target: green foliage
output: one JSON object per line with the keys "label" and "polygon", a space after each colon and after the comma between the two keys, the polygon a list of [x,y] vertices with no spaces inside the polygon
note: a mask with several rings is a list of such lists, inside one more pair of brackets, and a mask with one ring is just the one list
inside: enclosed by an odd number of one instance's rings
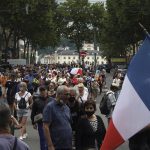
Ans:
{"label": "green foliage", "polygon": [[76,47],[79,53],[82,46],[83,42],[92,42],[99,41],[101,33],[101,29],[103,26],[103,24],[104,20],[103,20],[105,12],[104,5],[101,3],[90,4],[88,1],[89,0],[79,0],[81,1],[75,0],[68,0],[64,3],[60,4],[60,5],[57,10],[59,15],[58,18],[59,18],[60,28],[62,35],[62,37],[64,37],[74,43],[75,43]]}
{"label": "green foliage", "polygon": [[59,8],[58,6],[58,11],[60,15],[59,17],[60,19],[61,27],[63,36],[71,40],[75,43],[78,50],[79,51],[82,46],[83,41],[89,39],[89,34],[88,34],[90,30],[89,31],[90,18],[89,20],[90,12],[90,5],[88,2],[88,0],[80,0],[80,2],[77,0],[68,0],[64,3],[60,4]]}
{"label": "green foliage", "polygon": [[145,35],[144,35],[142,30],[139,25],[140,21],[149,31],[150,27],[150,20],[147,18],[150,18],[150,11],[149,7],[150,5],[150,1],[148,0],[107,0],[107,6],[104,24],[104,28],[102,30],[102,34],[101,39],[102,45],[105,50],[105,54],[113,56],[116,55],[125,55],[128,47],[137,43],[144,38]]}
{"label": "green foliage", "polygon": [[[43,47],[51,45],[53,47],[58,43],[59,35],[57,32],[57,26],[55,20],[55,16],[54,12],[57,6],[54,0],[5,0],[1,0],[0,11],[0,21],[1,33],[3,36],[4,41],[11,40],[9,39],[13,36],[11,35],[15,36],[16,40],[23,39],[29,42],[36,47],[36,46]],[[28,9],[28,14],[27,11],[27,5],[29,6]],[[7,46],[5,47],[9,46],[7,41]]]}

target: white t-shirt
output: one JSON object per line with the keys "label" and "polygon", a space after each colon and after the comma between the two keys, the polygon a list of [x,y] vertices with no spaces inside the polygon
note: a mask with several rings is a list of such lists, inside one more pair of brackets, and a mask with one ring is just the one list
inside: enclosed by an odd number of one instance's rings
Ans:
{"label": "white t-shirt", "polygon": [[28,108],[29,104],[29,98],[31,97],[31,93],[26,91],[25,92],[23,96],[18,95],[20,94],[18,93],[16,93],[15,98],[17,101],[17,107],[18,109],[18,104],[22,97],[23,99],[25,96],[25,100]]}
{"label": "white t-shirt", "polygon": [[58,83],[59,84],[61,85],[62,84],[67,81],[66,78],[59,78]]}
{"label": "white t-shirt", "polygon": [[113,86],[119,87],[121,82],[121,80],[116,78],[115,78],[112,83]]}
{"label": "white t-shirt", "polygon": [[82,97],[81,95],[79,98],[79,102],[81,103],[85,103],[87,101],[89,93],[84,89],[84,93]]}

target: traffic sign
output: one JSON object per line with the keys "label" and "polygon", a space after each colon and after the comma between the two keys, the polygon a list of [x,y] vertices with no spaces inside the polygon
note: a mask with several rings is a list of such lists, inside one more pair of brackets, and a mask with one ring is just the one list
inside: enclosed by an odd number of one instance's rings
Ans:
{"label": "traffic sign", "polygon": [[82,57],[86,57],[87,56],[87,52],[85,51],[80,51],[80,56]]}

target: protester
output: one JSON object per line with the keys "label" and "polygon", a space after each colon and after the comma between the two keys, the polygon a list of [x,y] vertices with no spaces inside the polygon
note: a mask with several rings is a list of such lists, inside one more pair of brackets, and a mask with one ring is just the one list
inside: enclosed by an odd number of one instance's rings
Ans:
{"label": "protester", "polygon": [[96,100],[96,99],[98,95],[99,89],[99,84],[98,83],[94,78],[91,82],[91,98],[95,100]]}
{"label": "protester", "polygon": [[118,90],[119,90],[121,82],[120,77],[121,79],[121,73],[118,73],[114,78],[112,84],[114,86],[118,88]]}
{"label": "protester", "polygon": [[55,98],[56,96],[56,84],[54,82],[50,82],[47,89],[48,89],[48,96],[51,97]]}
{"label": "protester", "polygon": [[103,97],[106,98],[107,103],[106,101],[106,103],[108,111],[109,112],[104,113],[106,112],[102,113],[105,114],[108,120],[109,123],[110,119],[112,116],[113,111],[116,104],[116,100],[117,102],[115,95],[115,93],[116,87],[112,85],[110,87],[110,90],[107,90],[107,91],[104,95]]}
{"label": "protester", "polygon": [[70,109],[72,120],[71,126],[73,131],[73,149],[75,149],[76,137],[77,124],[79,119],[81,115],[81,106],[77,99],[78,95],[76,88],[72,87],[70,89],[70,97],[67,104]]}
{"label": "protester", "polygon": [[29,92],[32,94],[33,94],[34,90],[33,84],[34,76],[32,70],[29,70],[27,75],[25,76],[23,80],[27,83],[27,87]]}
{"label": "protester", "polygon": [[10,75],[10,80],[7,80],[6,84],[5,85],[5,90],[4,94],[7,99],[7,102],[10,108],[12,116],[13,114],[14,116],[14,109],[15,99],[15,95],[18,89],[17,90],[18,86],[18,82],[15,81],[16,77],[16,76],[14,73]]}
{"label": "protester", "polygon": [[72,137],[71,120],[71,116],[70,111],[67,105],[66,104],[68,101],[70,94],[69,88],[67,86],[61,85],[63,86],[59,86],[56,93],[56,100],[51,101],[45,108],[43,113],[44,131],[48,146],[48,150],[72,150]]}
{"label": "protester", "polygon": [[29,115],[29,110],[32,106],[32,97],[30,93],[30,92],[27,91],[27,86],[25,82],[21,82],[19,86],[19,92],[17,92],[15,96],[16,102],[17,116],[19,120],[19,122],[22,126],[21,130],[20,131],[20,140],[22,140],[27,137],[26,127],[27,119]]}
{"label": "protester", "polygon": [[100,94],[102,94],[103,83],[103,79],[101,74],[99,74],[98,81],[99,86]]}
{"label": "protester", "polygon": [[79,94],[79,99],[78,99],[80,103],[85,103],[83,102],[87,101],[89,93],[88,92],[84,86],[84,84],[83,83],[79,83],[77,86]]}
{"label": "protester", "polygon": [[5,93],[6,95],[5,90],[5,86],[8,79],[8,75],[4,74],[6,73],[1,73],[0,76],[0,85],[2,93],[2,94],[5,98],[6,97]]}
{"label": "protester", "polygon": [[105,134],[105,127],[103,122],[99,115],[98,117],[94,114],[96,110],[96,105],[94,101],[92,100],[87,100],[84,104],[84,108],[86,115],[86,117],[85,118],[81,118],[78,123],[77,130],[77,142],[76,149],[79,150],[95,150],[100,149],[100,147],[104,138]]}
{"label": "protester", "polygon": [[11,116],[11,112],[8,105],[2,102],[0,102],[0,150],[30,150],[29,146],[12,135],[11,136],[10,130]]}
{"label": "protester", "polygon": [[39,136],[40,140],[40,146],[41,150],[46,150],[48,149],[45,138],[43,128],[43,121],[42,123],[43,116],[42,114],[45,106],[46,106],[49,101],[50,103],[50,99],[48,97],[47,89],[45,87],[41,86],[39,89],[40,93],[39,97],[36,98],[34,102],[32,107],[31,118],[33,126],[34,129],[38,129]]}

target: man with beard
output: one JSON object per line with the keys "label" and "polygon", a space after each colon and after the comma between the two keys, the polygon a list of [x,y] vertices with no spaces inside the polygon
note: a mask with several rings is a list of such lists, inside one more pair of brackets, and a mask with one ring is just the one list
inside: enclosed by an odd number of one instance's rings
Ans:
{"label": "man with beard", "polygon": [[68,87],[64,85],[57,87],[56,98],[56,100],[51,101],[45,108],[43,112],[44,131],[48,146],[48,150],[72,150],[72,133],[71,122],[71,118],[70,111],[67,105],[66,105],[70,96],[70,91]]}

